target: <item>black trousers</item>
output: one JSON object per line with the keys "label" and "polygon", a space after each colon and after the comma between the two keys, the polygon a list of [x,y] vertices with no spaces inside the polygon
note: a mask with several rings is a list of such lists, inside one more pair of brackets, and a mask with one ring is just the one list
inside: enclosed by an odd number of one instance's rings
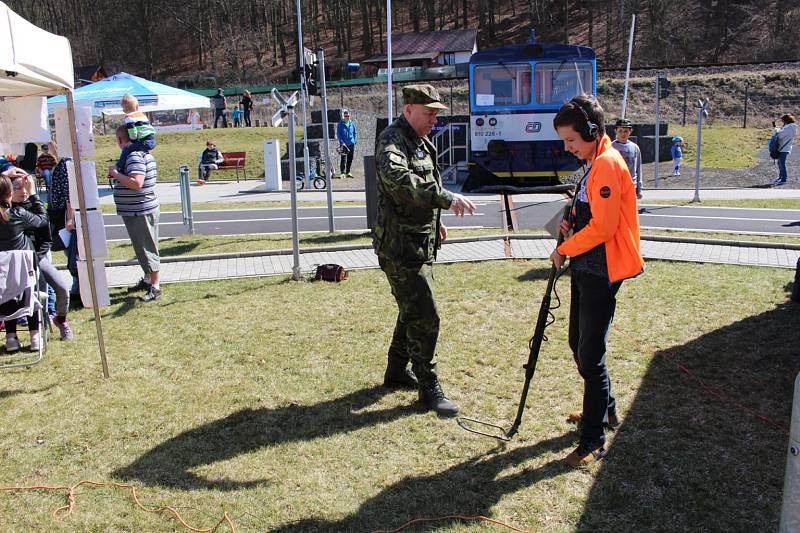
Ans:
{"label": "black trousers", "polygon": [[603,425],[608,422],[608,414],[616,414],[616,405],[612,390],[610,377],[606,365],[606,348],[608,335],[616,307],[616,295],[621,285],[621,281],[611,284],[603,277],[580,271],[571,271],[571,290],[569,342],[578,370],[584,381],[583,412],[581,442],[588,444],[603,443],[605,439]]}
{"label": "black trousers", "polygon": [[222,119],[224,128],[228,128],[227,113],[225,109],[215,109],[215,115],[214,128],[218,128],[218,123],[220,116]]}
{"label": "black trousers", "polygon": [[245,109],[244,112],[244,120],[246,127],[251,127],[251,112],[249,109]]}
{"label": "black trousers", "polygon": [[345,145],[348,151],[341,155],[340,164],[340,174],[350,173],[352,163],[354,156],[354,146],[349,146]]}

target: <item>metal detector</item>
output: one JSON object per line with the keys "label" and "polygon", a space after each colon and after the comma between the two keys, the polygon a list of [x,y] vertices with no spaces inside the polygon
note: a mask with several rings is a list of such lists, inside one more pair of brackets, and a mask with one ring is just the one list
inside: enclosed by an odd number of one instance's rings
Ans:
{"label": "metal detector", "polygon": [[[527,362],[523,367],[525,371],[525,380],[515,420],[508,430],[499,425],[467,417],[459,417],[456,422],[464,429],[472,433],[497,439],[503,441],[509,441],[518,431],[522,421],[522,416],[526,406],[527,397],[532,379],[534,375],[542,343],[546,339],[544,331],[555,319],[549,320],[551,316],[551,299],[555,284],[558,278],[568,267],[559,269],[552,265],[550,269],[546,290],[541,304],[533,336],[529,342],[529,357]],[[563,218],[568,220],[578,195],[575,190],[571,203],[564,208]],[[559,229],[556,248],[563,242],[564,237]],[[492,432],[480,428],[491,428],[500,432]]]}

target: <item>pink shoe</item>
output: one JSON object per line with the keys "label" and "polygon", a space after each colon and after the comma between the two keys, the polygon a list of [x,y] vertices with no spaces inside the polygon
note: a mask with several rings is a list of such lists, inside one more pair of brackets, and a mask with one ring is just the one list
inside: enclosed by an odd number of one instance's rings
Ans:
{"label": "pink shoe", "polygon": [[60,336],[61,340],[73,340],[74,336],[70,326],[67,318],[55,317],[54,322],[60,332]]}

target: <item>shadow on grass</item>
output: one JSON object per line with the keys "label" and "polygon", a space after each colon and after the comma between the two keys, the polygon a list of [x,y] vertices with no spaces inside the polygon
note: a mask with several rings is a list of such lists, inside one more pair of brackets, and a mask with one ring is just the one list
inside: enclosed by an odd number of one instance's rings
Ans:
{"label": "shadow on grass", "polygon": [[113,311],[112,316],[115,317],[120,317],[125,315],[135,307],[140,295],[145,293],[141,290],[141,294],[130,294],[126,292],[123,292],[110,296],[110,301],[111,305],[121,304],[118,308]]}
{"label": "shadow on grass", "polygon": [[345,244],[351,241],[359,240],[369,236],[369,233],[338,233],[340,234],[313,236],[315,237],[305,237],[301,238],[301,244],[306,245]]}
{"label": "shadow on grass", "polygon": [[549,267],[533,268],[529,270],[524,273],[517,276],[517,280],[521,282],[544,280],[547,280],[549,277],[551,268]]}
{"label": "shadow on grass", "polygon": [[[356,512],[338,521],[333,522],[311,518],[269,529],[273,533],[327,532],[331,533],[388,530],[416,518],[460,515],[479,516],[490,516],[493,507],[501,498],[518,490],[565,473],[567,468],[560,457],[536,468],[526,469],[514,474],[498,477],[501,472],[545,453],[559,452],[574,444],[575,435],[571,433],[525,447],[517,448],[509,452],[477,456],[438,473],[416,477],[408,477],[386,488],[372,498],[363,503]],[[446,520],[424,526],[426,531],[452,526],[454,521]]]}
{"label": "shadow on grass", "polygon": [[0,400],[21,394],[33,395],[50,390],[56,385],[54,384],[49,385],[49,386],[34,390],[15,389],[9,390],[0,390]]}
{"label": "shadow on grass", "polygon": [[680,345],[657,352],[603,463],[578,524],[578,530],[607,531],[704,530],[725,531],[777,531],[794,382],[800,366],[797,332],[800,325],[800,306],[788,302],[766,312],[738,321]]}
{"label": "shadow on grass", "polygon": [[198,247],[199,243],[197,242],[188,242],[184,243],[173,243],[166,246],[162,243],[159,244],[159,252],[161,256],[175,256],[186,255]]}
{"label": "shadow on grass", "polygon": [[143,483],[147,485],[176,487],[188,490],[204,489],[237,490],[263,485],[266,481],[211,480],[192,474],[192,469],[288,442],[309,440],[357,430],[366,427],[389,422],[417,412],[417,407],[413,405],[360,413],[356,412],[373,404],[390,391],[380,385],[356,391],[343,397],[309,406],[293,404],[273,409],[247,409],[236,412],[224,418],[185,432],[153,448],[130,465],[112,472],[114,477]]}

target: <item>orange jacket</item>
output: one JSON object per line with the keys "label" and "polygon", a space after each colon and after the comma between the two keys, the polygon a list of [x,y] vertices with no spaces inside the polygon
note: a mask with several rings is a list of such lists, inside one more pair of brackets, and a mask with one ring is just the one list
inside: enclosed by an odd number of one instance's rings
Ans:
{"label": "orange jacket", "polygon": [[635,189],[626,163],[618,151],[612,148],[610,139],[607,135],[603,135],[592,163],[586,186],[592,217],[588,224],[559,246],[558,251],[563,255],[573,257],[586,252],[601,244],[605,244],[609,282],[615,282],[639,275],[644,269],[644,261],[640,253],[640,238],[639,221]]}

